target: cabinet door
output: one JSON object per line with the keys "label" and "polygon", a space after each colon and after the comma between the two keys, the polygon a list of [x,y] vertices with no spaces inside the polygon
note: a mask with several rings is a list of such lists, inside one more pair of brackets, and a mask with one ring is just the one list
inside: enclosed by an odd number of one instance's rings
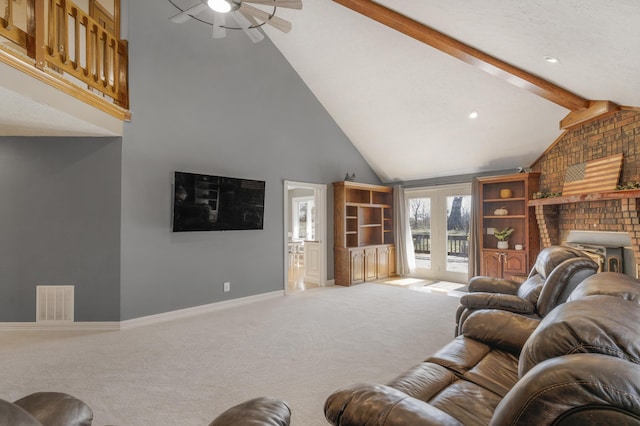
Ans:
{"label": "cabinet door", "polygon": [[512,253],[514,252],[505,253],[503,260],[503,274],[504,278],[510,278],[514,275],[527,275],[527,265],[526,254],[523,250],[522,252]]}
{"label": "cabinet door", "polygon": [[368,280],[373,280],[377,279],[377,248],[366,248],[365,251],[365,280],[370,281]]}
{"label": "cabinet door", "polygon": [[481,275],[499,278],[502,278],[502,260],[501,253],[490,251],[483,251],[482,256],[482,268]]}
{"label": "cabinet door", "polygon": [[389,259],[390,255],[390,251],[388,246],[387,246],[377,248],[377,278],[379,279],[388,277],[390,275],[389,270],[390,263]]}
{"label": "cabinet door", "polygon": [[395,246],[389,246],[389,266],[388,270],[389,276],[393,276],[396,275],[396,255]]}
{"label": "cabinet door", "polygon": [[365,263],[364,250],[351,250],[350,253],[350,266],[351,280],[350,284],[361,283],[365,281]]}

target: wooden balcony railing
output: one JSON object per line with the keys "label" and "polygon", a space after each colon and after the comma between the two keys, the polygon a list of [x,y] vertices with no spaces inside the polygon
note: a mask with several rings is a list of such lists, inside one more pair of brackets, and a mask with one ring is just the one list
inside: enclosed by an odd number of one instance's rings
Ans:
{"label": "wooden balcony railing", "polygon": [[[0,17],[0,35],[14,44],[13,48],[2,47],[2,51],[31,65],[71,87],[81,87],[102,94],[100,102],[104,101],[117,106],[122,110],[101,108],[122,119],[130,119],[128,87],[128,49],[126,40],[120,40],[116,34],[112,34],[70,0],[25,0],[26,4],[18,10],[13,0],[4,0],[4,15]],[[80,96],[85,102],[93,97]],[[56,82],[58,88],[63,87]]]}

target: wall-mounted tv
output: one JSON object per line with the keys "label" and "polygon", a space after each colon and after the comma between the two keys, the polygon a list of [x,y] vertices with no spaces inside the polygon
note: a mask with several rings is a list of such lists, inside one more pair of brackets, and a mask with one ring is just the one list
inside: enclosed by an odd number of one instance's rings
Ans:
{"label": "wall-mounted tv", "polygon": [[215,231],[238,230],[263,229],[264,221],[265,181],[180,172],[176,171],[174,184],[173,219],[173,232],[202,231]]}

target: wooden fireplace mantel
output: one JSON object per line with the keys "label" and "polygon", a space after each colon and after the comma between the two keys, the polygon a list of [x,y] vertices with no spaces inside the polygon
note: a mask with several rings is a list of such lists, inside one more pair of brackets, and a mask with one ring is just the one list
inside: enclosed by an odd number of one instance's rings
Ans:
{"label": "wooden fireplace mantel", "polygon": [[627,199],[640,198],[640,189],[634,189],[630,190],[621,190],[572,195],[556,197],[544,198],[529,200],[529,206],[535,206],[554,205],[576,203],[582,202],[599,201],[612,200]]}

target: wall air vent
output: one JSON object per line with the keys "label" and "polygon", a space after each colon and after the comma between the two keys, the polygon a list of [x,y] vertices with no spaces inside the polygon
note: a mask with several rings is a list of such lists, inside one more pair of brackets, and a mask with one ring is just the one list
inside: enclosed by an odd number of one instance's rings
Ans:
{"label": "wall air vent", "polygon": [[74,286],[37,286],[36,297],[36,322],[74,322]]}

